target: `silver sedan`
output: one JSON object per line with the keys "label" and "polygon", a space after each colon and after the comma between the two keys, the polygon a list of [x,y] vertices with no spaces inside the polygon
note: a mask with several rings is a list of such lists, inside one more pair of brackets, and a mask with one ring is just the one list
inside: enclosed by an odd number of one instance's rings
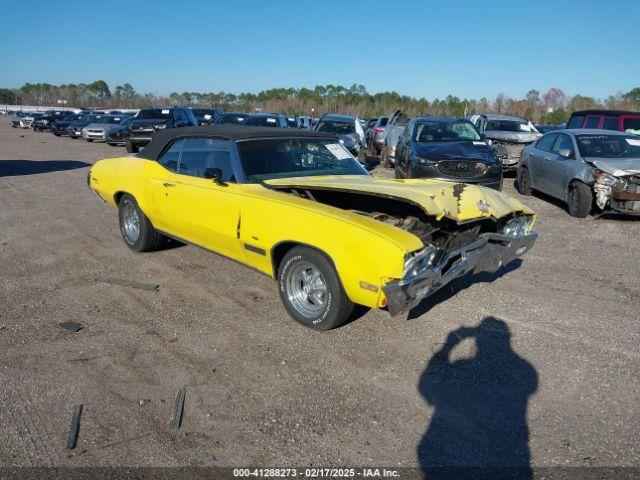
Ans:
{"label": "silver sedan", "polygon": [[610,212],[640,215],[640,136],[615,131],[587,129],[570,129],[547,133],[535,142],[524,149],[521,155],[517,176],[517,189],[521,194],[530,195],[532,190],[537,190],[566,202],[569,213],[573,216],[582,218],[587,217],[592,210],[599,212]]}

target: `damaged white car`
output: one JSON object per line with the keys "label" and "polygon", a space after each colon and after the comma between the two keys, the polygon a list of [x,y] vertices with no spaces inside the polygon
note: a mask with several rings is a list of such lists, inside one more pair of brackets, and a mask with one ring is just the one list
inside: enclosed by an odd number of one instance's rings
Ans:
{"label": "damaged white car", "polygon": [[585,218],[594,210],[599,213],[614,213],[640,215],[640,136],[620,132],[590,129],[569,129],[546,134],[523,150],[517,175],[517,188],[521,194],[530,195],[532,189],[545,193],[564,201],[570,214],[575,217]]}

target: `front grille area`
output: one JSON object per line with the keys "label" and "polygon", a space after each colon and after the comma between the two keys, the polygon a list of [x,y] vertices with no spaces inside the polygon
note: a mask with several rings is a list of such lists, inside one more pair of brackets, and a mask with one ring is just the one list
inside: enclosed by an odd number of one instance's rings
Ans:
{"label": "front grille area", "polygon": [[512,158],[519,159],[522,152],[526,145],[527,144],[518,144],[501,142],[497,141],[493,141],[492,145],[496,152],[499,158],[503,159],[507,159]]}
{"label": "front grille area", "polygon": [[463,178],[470,178],[480,176],[486,172],[487,168],[486,163],[471,161],[462,159],[460,160],[452,160],[440,161],[437,166],[438,171],[443,175],[452,177]]}

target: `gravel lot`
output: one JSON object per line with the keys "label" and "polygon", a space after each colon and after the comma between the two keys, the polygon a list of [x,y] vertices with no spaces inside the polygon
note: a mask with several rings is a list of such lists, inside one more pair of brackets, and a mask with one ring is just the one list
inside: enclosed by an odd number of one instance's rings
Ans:
{"label": "gravel lot", "polygon": [[[10,128],[5,116],[0,123],[0,466],[71,465],[173,466],[188,465],[259,466],[427,466],[439,463],[524,465],[530,457],[533,466],[640,466],[640,329],[638,325],[640,289],[639,220],[615,218],[575,220],[558,203],[537,195],[522,200],[538,212],[539,241],[526,258],[496,274],[461,279],[405,316],[392,318],[382,311],[371,311],[339,330],[320,334],[297,325],[284,314],[273,281],[254,271],[194,247],[180,246],[149,254],[132,254],[119,237],[116,210],[99,202],[86,187],[87,166],[99,159],[124,154],[124,149]],[[75,404],[84,404],[77,449],[64,450]],[[186,386],[183,425],[176,434],[170,428],[176,392]],[[118,285],[97,279],[160,285],[157,291]],[[74,334],[59,328],[58,322],[80,322],[85,328]],[[437,353],[457,334],[449,363]],[[507,178],[505,191],[520,198]]]}

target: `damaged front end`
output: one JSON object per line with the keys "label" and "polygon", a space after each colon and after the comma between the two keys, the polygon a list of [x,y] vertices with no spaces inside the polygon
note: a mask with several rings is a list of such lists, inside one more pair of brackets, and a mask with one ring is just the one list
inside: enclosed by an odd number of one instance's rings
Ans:
{"label": "damaged front end", "polygon": [[533,230],[534,216],[518,215],[503,223],[503,227],[496,233],[489,232],[480,234],[470,241],[447,250],[434,245],[428,245],[422,250],[407,256],[403,278],[388,284],[382,288],[386,298],[388,311],[392,316],[403,313],[414,307],[421,301],[455,279],[470,273],[489,272],[493,273],[528,251],[536,241],[537,233]]}
{"label": "damaged front end", "polygon": [[597,207],[604,212],[602,213],[611,212],[636,215],[640,215],[640,175],[619,176],[615,176],[597,169],[594,173],[595,182],[593,186],[594,197]]}
{"label": "damaged front end", "polygon": [[[378,188],[373,185],[367,188],[366,181],[359,182],[360,190],[355,190],[356,185],[339,184],[337,179],[325,179],[303,185],[285,185],[285,181],[269,182],[271,187],[295,196],[342,209],[401,229],[420,239],[424,248],[406,254],[402,278],[388,279],[381,286],[384,297],[380,305],[386,307],[391,315],[396,315],[407,311],[454,279],[472,272],[494,272],[529,250],[538,236],[533,230],[535,215],[527,209],[515,207],[513,201],[499,192],[463,184],[440,184],[439,190],[432,184],[415,181],[373,181]],[[403,194],[404,198],[394,196],[396,192]]]}
{"label": "damaged front end", "polygon": [[501,161],[505,170],[515,169],[519,163],[522,152],[526,146],[528,146],[538,138],[540,134],[528,133],[501,132],[499,131],[486,131],[484,136],[489,140],[497,155]]}

